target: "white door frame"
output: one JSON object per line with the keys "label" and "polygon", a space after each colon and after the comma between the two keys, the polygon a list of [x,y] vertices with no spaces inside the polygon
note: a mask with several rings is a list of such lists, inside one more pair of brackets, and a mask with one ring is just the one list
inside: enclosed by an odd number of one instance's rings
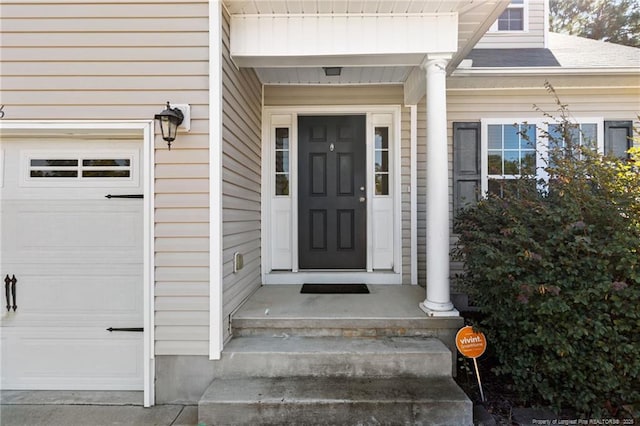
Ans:
{"label": "white door frame", "polygon": [[[402,242],[401,227],[402,223],[401,200],[401,107],[397,105],[357,105],[353,106],[306,106],[264,107],[262,127],[262,221],[261,243],[262,283],[297,284],[305,282],[362,282],[372,284],[402,284]],[[299,271],[297,260],[298,255],[297,180],[297,115],[349,115],[360,114],[366,116],[367,170],[367,248],[367,271]],[[392,216],[393,269],[380,271],[373,268],[373,211],[371,207],[374,192],[372,175],[373,165],[373,128],[374,122],[372,117],[377,114],[388,114],[392,117],[389,123],[391,130],[390,136],[393,146],[392,159],[393,177],[390,189],[393,195]],[[272,128],[284,117],[290,124],[276,127],[290,127],[289,137],[292,148],[290,156],[291,179],[290,183],[291,219],[291,255],[292,259],[289,271],[272,271],[272,221],[274,217],[272,211],[273,198],[271,192],[275,164],[272,158]],[[272,122],[274,116],[280,117]]]}
{"label": "white door frame", "polygon": [[114,131],[123,132],[140,137],[143,142],[143,171],[142,175],[143,185],[144,202],[143,213],[143,287],[143,322],[144,330],[143,334],[144,402],[145,408],[154,405],[155,401],[154,383],[155,373],[154,344],[154,258],[153,254],[154,248],[154,196],[154,124],[152,120],[103,121],[31,120],[0,120],[0,130],[4,133],[26,133],[33,132],[41,135],[47,132],[58,132],[63,131],[67,134],[92,132],[97,133]]}

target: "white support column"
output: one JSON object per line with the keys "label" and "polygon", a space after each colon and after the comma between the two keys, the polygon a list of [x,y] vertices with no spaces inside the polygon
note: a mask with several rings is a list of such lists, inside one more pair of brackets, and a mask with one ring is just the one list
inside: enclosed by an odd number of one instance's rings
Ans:
{"label": "white support column", "polygon": [[450,249],[449,212],[449,187],[448,164],[446,83],[446,67],[451,55],[428,55],[426,60],[422,67],[426,70],[427,142],[427,186],[426,213],[427,217],[426,232],[427,277],[425,301],[420,304],[420,308],[431,316],[459,316],[458,312],[453,306],[450,299],[450,284],[449,280],[450,270],[449,253]]}

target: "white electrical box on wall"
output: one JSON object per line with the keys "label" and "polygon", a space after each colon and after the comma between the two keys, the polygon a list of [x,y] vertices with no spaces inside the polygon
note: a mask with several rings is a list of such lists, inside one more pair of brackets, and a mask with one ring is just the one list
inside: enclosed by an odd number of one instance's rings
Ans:
{"label": "white electrical box on wall", "polygon": [[244,263],[243,256],[241,253],[237,252],[234,253],[233,262],[233,273],[237,273],[239,271],[244,267]]}

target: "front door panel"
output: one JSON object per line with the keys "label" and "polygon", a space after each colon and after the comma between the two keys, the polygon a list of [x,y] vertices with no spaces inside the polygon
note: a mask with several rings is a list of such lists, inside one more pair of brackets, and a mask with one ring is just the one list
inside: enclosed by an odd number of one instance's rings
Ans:
{"label": "front door panel", "polygon": [[366,172],[365,115],[352,116],[302,116],[298,118],[299,151],[299,269],[366,269]]}

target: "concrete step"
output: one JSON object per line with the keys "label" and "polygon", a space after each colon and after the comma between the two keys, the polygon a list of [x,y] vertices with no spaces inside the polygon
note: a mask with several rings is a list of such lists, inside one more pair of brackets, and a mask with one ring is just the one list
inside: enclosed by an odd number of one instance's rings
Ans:
{"label": "concrete step", "polygon": [[439,318],[427,317],[423,313],[413,318],[388,318],[345,317],[321,318],[289,318],[270,315],[266,316],[252,316],[237,314],[232,318],[232,335],[237,336],[319,336],[346,337],[396,337],[400,336],[437,337],[453,333],[463,326],[463,319],[459,317],[455,318]]}
{"label": "concrete step", "polygon": [[369,285],[370,294],[300,294],[300,286],[284,285],[267,285],[257,290],[238,311],[233,313],[231,323],[233,336],[270,336],[279,335],[355,337],[427,336],[453,342],[455,334],[463,325],[463,318],[444,318],[428,317],[419,307],[419,303],[425,299],[425,289],[419,286]]}
{"label": "concrete step", "polygon": [[207,425],[420,425],[450,425],[463,426],[472,424],[472,403],[451,378],[430,378],[426,379],[410,378],[296,378],[279,378],[215,379],[200,400],[198,411],[200,424]]}
{"label": "concrete step", "polygon": [[235,337],[225,347],[220,361],[216,362],[216,377],[230,378],[247,377],[371,377],[450,377],[452,369],[452,354],[442,342],[434,338],[415,338],[403,337],[369,338],[319,337],[292,336],[288,337]]}

